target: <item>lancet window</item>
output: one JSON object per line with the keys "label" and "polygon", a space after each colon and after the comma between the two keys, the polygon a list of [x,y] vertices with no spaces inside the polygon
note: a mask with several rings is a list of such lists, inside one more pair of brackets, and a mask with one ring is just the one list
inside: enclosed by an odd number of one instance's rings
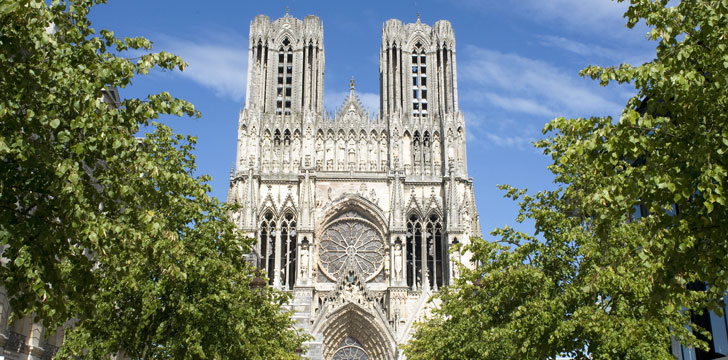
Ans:
{"label": "lancet window", "polygon": [[296,282],[297,266],[297,246],[296,217],[292,211],[288,211],[278,220],[270,210],[266,211],[260,222],[259,245],[260,252],[259,253],[261,266],[269,280],[269,285],[273,285],[277,274],[279,277],[279,284],[285,289],[292,290]]}
{"label": "lancet window", "polygon": [[436,290],[443,286],[446,275],[444,260],[442,259],[446,259],[445,247],[443,244],[442,224],[438,215],[436,214],[431,214],[427,220],[425,231],[425,236],[427,247],[427,258],[428,278],[430,282],[430,287]]}
{"label": "lancet window", "polygon": [[425,54],[424,48],[421,43],[417,42],[412,52],[412,108],[413,116],[418,117],[422,117],[427,116],[428,112],[427,68],[427,57]]}
{"label": "lancet window", "polygon": [[292,88],[293,64],[293,53],[291,43],[287,37],[283,41],[278,54],[277,83],[276,89],[277,93],[276,100],[276,114],[283,114],[290,115],[291,111]]}
{"label": "lancet window", "polygon": [[447,276],[446,247],[444,243],[443,228],[440,216],[434,213],[423,219],[414,213],[409,215],[407,223],[406,246],[407,284],[411,289],[429,288],[436,290],[446,284]]}
{"label": "lancet window", "polygon": [[280,248],[281,250],[280,256],[282,265],[281,276],[282,282],[282,286],[286,289],[292,290],[296,280],[297,247],[296,220],[292,212],[287,212],[282,218],[280,222],[281,244]]}
{"label": "lancet window", "polygon": [[275,262],[276,240],[276,222],[272,212],[268,210],[263,217],[261,222],[259,240],[260,251],[259,254],[263,269],[269,280],[269,285],[272,285],[275,273]]}

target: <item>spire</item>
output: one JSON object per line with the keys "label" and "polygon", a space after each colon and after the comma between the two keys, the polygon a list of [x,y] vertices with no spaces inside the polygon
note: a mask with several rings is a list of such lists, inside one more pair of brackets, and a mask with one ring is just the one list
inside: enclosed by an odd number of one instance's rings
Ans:
{"label": "spire", "polygon": [[355,87],[355,83],[354,76],[352,76],[350,82],[350,90],[351,94],[353,94]]}
{"label": "spire", "polygon": [[419,25],[420,21],[420,14],[421,13],[417,12],[417,21],[416,21]]}
{"label": "spire", "polygon": [[289,8],[290,7],[286,6],[285,15],[285,17],[289,17]]}

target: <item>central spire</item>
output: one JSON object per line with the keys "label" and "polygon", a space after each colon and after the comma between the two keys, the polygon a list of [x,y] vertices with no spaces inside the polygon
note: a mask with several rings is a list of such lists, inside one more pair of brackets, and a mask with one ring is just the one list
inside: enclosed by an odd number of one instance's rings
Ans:
{"label": "central spire", "polygon": [[352,94],[353,94],[355,87],[355,83],[354,76],[352,76],[350,80],[350,90]]}

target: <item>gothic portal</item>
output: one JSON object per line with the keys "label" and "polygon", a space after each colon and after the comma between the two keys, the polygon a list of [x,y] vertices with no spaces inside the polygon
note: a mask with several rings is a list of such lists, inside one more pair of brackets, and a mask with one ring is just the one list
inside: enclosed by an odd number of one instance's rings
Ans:
{"label": "gothic portal", "polygon": [[472,183],[466,172],[465,121],[458,106],[455,37],[450,23],[441,19],[431,27],[420,22],[406,24],[392,18],[383,25],[380,59],[380,114],[369,114],[363,108],[351,82],[350,93],[336,114],[323,114],[324,47],[322,22],[314,15],[300,20],[287,15],[272,22],[267,16],[259,15],[250,24],[248,71],[245,108],[239,114],[238,141],[235,171],[231,176],[228,201],[241,203],[243,209],[232,215],[241,231],[258,240],[252,259],[260,259],[270,285],[295,294],[291,307],[298,325],[316,338],[309,344],[308,357],[315,359],[402,359],[398,346],[408,341],[413,323],[429,312],[427,298],[458,276],[458,263],[468,264],[468,255],[449,251],[454,244],[468,242],[471,236],[481,236]]}

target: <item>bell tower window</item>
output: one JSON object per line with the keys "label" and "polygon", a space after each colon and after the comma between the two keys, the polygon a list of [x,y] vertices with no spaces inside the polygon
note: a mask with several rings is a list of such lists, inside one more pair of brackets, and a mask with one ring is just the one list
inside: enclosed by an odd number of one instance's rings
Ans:
{"label": "bell tower window", "polygon": [[292,86],[293,72],[293,54],[291,44],[288,38],[285,38],[279,50],[277,72],[277,86],[276,90],[277,94],[276,99],[276,114],[281,115],[281,114],[290,115],[291,111]]}
{"label": "bell tower window", "polygon": [[418,42],[412,52],[412,75],[412,112],[414,117],[425,117],[428,113],[427,90],[427,58],[422,44]]}

